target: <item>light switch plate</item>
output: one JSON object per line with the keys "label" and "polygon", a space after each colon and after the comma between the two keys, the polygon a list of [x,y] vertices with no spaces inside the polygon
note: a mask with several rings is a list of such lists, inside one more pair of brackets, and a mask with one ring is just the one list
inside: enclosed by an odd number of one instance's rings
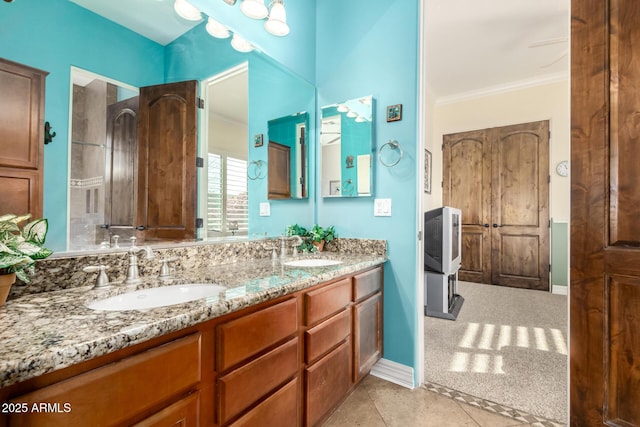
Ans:
{"label": "light switch plate", "polygon": [[374,216],[391,216],[391,211],[392,199],[374,199]]}
{"label": "light switch plate", "polygon": [[270,203],[268,202],[261,202],[259,208],[259,215],[262,216],[270,216]]}

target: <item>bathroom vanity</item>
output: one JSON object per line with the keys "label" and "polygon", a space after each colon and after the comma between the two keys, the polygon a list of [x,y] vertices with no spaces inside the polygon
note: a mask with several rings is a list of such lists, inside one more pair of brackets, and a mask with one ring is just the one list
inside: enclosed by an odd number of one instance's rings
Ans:
{"label": "bathroom vanity", "polygon": [[[24,296],[10,301],[0,314],[1,341],[7,345],[0,349],[2,426],[89,425],[192,426],[319,425],[369,371],[382,354],[383,265],[386,256],[342,254],[329,255],[342,263],[323,267],[304,268],[287,266],[282,260],[260,259],[247,263],[223,264],[192,274],[202,281],[218,279],[228,288],[217,296],[173,306],[121,312],[92,310],[85,306],[90,300],[106,296],[105,291],[78,288]],[[12,327],[33,335],[10,339]]]}

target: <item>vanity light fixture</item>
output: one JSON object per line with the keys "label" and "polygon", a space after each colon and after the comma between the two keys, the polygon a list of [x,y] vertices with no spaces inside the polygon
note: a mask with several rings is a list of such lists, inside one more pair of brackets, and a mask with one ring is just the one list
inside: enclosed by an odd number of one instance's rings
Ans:
{"label": "vanity light fixture", "polygon": [[357,117],[357,113],[355,111],[351,110],[349,110],[346,115],[348,116],[346,117],[353,118]]}
{"label": "vanity light fixture", "polygon": [[358,115],[356,119],[355,118],[355,122],[361,123],[366,121],[366,120],[362,115]]}
{"label": "vanity light fixture", "polygon": [[224,39],[230,37],[230,32],[227,27],[222,24],[209,16],[205,29],[212,36],[216,38]]}
{"label": "vanity light fixture", "polygon": [[190,4],[187,0],[175,0],[174,5],[174,9],[178,15],[184,19],[192,21],[197,21],[202,19],[201,11],[194,6]]}
{"label": "vanity light fixture", "polygon": [[240,52],[245,53],[252,51],[254,48],[247,40],[237,34],[234,33],[231,42],[231,46],[236,50]]}
{"label": "vanity light fixture", "polygon": [[337,109],[338,112],[344,113],[349,111],[349,109],[346,104],[338,104]]}
{"label": "vanity light fixture", "polygon": [[264,0],[243,0],[240,6],[241,11],[248,17],[254,19],[263,19],[267,17],[269,12],[267,8],[264,3]]}
{"label": "vanity light fixture", "polygon": [[286,22],[286,9],[285,11],[283,0],[272,0],[271,7],[268,19],[264,25],[266,31],[273,35],[278,36],[285,36],[289,33],[290,29]]}

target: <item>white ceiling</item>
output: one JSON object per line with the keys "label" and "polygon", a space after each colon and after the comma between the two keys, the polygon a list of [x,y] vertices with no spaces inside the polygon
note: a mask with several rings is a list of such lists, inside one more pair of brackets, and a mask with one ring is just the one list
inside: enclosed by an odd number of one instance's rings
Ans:
{"label": "white ceiling", "polygon": [[[437,100],[446,100],[488,90],[567,78],[569,66],[568,56],[561,56],[568,50],[569,20],[569,0],[424,0],[425,12],[425,60],[427,84]],[[167,44],[197,24],[180,18],[173,10],[173,0],[69,0],[163,45]],[[536,43],[560,39],[566,41],[544,44],[538,47],[529,47]]]}
{"label": "white ceiling", "polygon": [[[568,50],[569,20],[569,0],[425,0],[425,55],[426,77],[431,90],[436,99],[451,97],[507,86],[515,86],[529,82],[567,78],[569,67],[568,56],[561,56]],[[566,41],[546,44],[538,47],[528,47],[533,44],[559,38]]]}

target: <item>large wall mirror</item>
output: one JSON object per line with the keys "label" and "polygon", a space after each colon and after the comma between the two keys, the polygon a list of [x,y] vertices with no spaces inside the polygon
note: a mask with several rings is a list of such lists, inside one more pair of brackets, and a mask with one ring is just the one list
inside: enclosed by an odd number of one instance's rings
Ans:
{"label": "large wall mirror", "polygon": [[[232,49],[228,40],[216,39],[208,35],[203,22],[166,45],[161,45],[140,37],[89,12],[65,3],[65,35],[86,34],[78,43],[65,49],[63,54],[49,57],[46,64],[38,64],[41,69],[52,70],[47,82],[47,93],[69,92],[69,119],[68,140],[63,143],[69,159],[69,168],[44,183],[44,192],[49,200],[56,201],[55,211],[66,212],[66,233],[49,233],[48,242],[57,252],[104,249],[115,245],[114,236],[118,234],[120,247],[129,246],[128,237],[139,232],[140,223],[131,220],[137,207],[135,177],[137,170],[135,139],[135,108],[125,103],[133,102],[140,88],[195,80],[197,95],[204,100],[204,107],[198,110],[196,150],[203,166],[196,168],[197,184],[192,186],[196,194],[195,213],[189,221],[201,226],[189,240],[251,238],[280,235],[291,222],[312,221],[314,209],[307,190],[315,185],[305,172],[305,184],[292,187],[292,196],[306,199],[289,203],[282,201],[273,206],[271,217],[260,217],[259,205],[269,200],[266,174],[259,174],[258,179],[247,179],[252,164],[263,164],[268,170],[268,121],[302,111],[315,118],[315,86],[262,52],[241,53]],[[304,130],[307,148],[304,156],[296,154],[295,165],[307,165],[314,154],[314,125],[307,120]],[[99,55],[85,55],[96,44],[92,31],[100,29],[99,40],[110,40],[111,52],[102,47]],[[120,114],[114,128],[109,128],[109,114]],[[254,136],[265,134],[265,145],[254,145]],[[110,105],[118,105],[120,113],[109,113]],[[171,238],[163,242],[176,243],[185,239]],[[65,175],[66,186],[57,181],[60,175]],[[108,137],[116,134],[122,139],[117,141]],[[159,176],[153,168],[148,176]],[[50,151],[59,151],[59,142]],[[72,74],[70,64],[78,67]]]}
{"label": "large wall mirror", "polygon": [[373,117],[372,113],[374,100],[372,96],[366,96],[322,107],[321,112],[320,153],[320,171],[321,193],[323,197],[364,197],[373,195],[372,181]]}

